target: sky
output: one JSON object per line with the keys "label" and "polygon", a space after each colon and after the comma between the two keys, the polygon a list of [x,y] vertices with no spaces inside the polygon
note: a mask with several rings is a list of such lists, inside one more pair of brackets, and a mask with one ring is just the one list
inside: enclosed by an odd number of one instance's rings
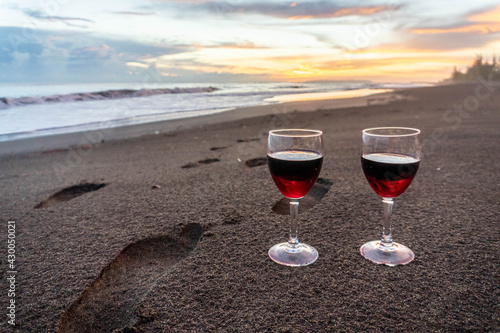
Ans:
{"label": "sky", "polygon": [[204,0],[86,0],[3,0],[0,4],[0,82],[68,83],[75,82],[144,82],[152,80],[166,82],[230,82],[280,81],[297,82],[323,80],[370,80],[376,82],[436,82],[450,76],[453,68],[464,69],[480,54],[489,59],[500,54],[500,5],[499,1],[479,0],[472,1],[452,0],[386,1],[380,0],[352,1]]}

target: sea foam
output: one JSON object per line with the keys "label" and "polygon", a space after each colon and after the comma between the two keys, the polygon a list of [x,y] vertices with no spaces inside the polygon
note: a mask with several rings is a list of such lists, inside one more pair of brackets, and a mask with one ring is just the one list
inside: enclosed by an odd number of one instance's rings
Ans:
{"label": "sea foam", "polygon": [[197,93],[212,92],[218,90],[218,88],[210,86],[208,87],[178,88],[148,89],[139,89],[141,90],[127,89],[111,90],[92,92],[54,95],[38,97],[26,97],[10,98],[4,97],[0,98],[0,109],[4,109],[10,107],[39,104],[55,103],[62,102],[72,102],[81,101],[102,100],[136,97],[142,97],[165,94]]}

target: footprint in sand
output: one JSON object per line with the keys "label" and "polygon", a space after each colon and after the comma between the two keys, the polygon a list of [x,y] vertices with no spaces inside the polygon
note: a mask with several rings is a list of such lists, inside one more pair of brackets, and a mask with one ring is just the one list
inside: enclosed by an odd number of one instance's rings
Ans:
{"label": "footprint in sand", "polygon": [[258,138],[248,138],[244,139],[237,139],[236,142],[239,143],[250,142],[257,141],[261,140]]}
{"label": "footprint in sand", "polygon": [[215,162],[219,162],[221,161],[217,158],[206,158],[208,159],[201,160],[195,163],[192,162],[184,165],[180,168],[186,169],[195,168],[201,165],[215,163]]}
{"label": "footprint in sand", "polygon": [[[299,208],[299,212],[303,212],[312,208],[319,203],[329,190],[333,183],[329,180],[324,178],[319,178],[315,184],[311,189],[307,195],[303,197],[300,201]],[[272,211],[277,214],[284,215],[290,215],[290,208],[289,199],[284,198],[275,203],[276,204],[272,207]]]}
{"label": "footprint in sand", "polygon": [[210,158],[208,159],[198,161],[199,164],[210,164],[215,162],[219,162],[221,160],[217,158],[212,158],[211,160]]}
{"label": "footprint in sand", "polygon": [[221,150],[229,148],[225,146],[221,146],[219,147],[211,147],[210,150],[212,151],[216,151]]}
{"label": "footprint in sand", "polygon": [[83,183],[75,186],[68,187],[54,194],[41,202],[34,207],[36,209],[40,208],[44,208],[52,206],[60,202],[68,201],[89,192],[96,191],[106,186],[106,183]]}
{"label": "footprint in sand", "polygon": [[141,301],[156,284],[158,279],[163,275],[174,265],[187,256],[194,250],[204,231],[200,224],[193,223],[186,226],[177,237],[163,236],[145,239],[129,245],[106,267],[102,271],[93,283],[85,289],[81,295],[61,317],[58,327],[58,332],[123,332],[134,331],[133,326],[141,319],[137,317],[137,309]]}
{"label": "footprint in sand", "polygon": [[265,165],[267,165],[267,157],[263,157],[265,158],[256,158],[248,160],[245,161],[245,166],[250,167],[250,168]]}
{"label": "footprint in sand", "polygon": [[212,163],[218,162],[221,160],[217,158],[208,158],[208,159],[197,161],[199,162],[193,163],[193,162],[183,165],[182,168],[192,168],[197,167],[201,165],[211,164]]}

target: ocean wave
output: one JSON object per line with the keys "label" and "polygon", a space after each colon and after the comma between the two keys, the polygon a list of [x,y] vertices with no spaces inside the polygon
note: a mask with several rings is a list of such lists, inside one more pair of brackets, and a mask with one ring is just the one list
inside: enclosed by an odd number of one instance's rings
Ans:
{"label": "ocean wave", "polygon": [[[0,143],[5,141],[29,138],[33,137],[78,132],[97,130],[110,129],[116,127],[138,124],[142,124],[161,121],[198,116],[221,112],[233,109],[234,108],[220,107],[214,107],[212,108],[195,109],[187,111],[181,111],[158,113],[150,113],[146,114],[125,116],[101,121],[83,121],[77,124],[64,125],[60,126],[46,126],[41,128],[7,133],[0,133]],[[188,116],[182,117],[181,114],[188,114]]]}
{"label": "ocean wave", "polygon": [[138,90],[130,89],[110,90],[94,92],[44,96],[40,97],[24,97],[14,98],[0,97],[0,109],[5,109],[11,107],[39,104],[66,102],[102,100],[137,97],[143,97],[155,95],[166,94],[199,93],[213,92],[220,89],[210,86],[208,87],[178,88],[148,89],[142,89]]}
{"label": "ocean wave", "polygon": [[306,86],[300,85],[282,85],[284,86],[279,86],[276,88],[282,88],[295,89],[306,88]]}

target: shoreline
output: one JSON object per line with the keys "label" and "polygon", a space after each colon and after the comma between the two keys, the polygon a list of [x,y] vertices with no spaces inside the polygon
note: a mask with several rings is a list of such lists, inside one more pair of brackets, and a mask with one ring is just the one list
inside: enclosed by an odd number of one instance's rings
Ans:
{"label": "shoreline", "polygon": [[341,97],[349,95],[351,91],[335,92],[332,98],[285,102],[238,108],[206,115],[144,123],[90,130],[17,139],[0,142],[0,157],[18,154],[33,153],[56,150],[66,150],[79,147],[88,148],[99,144],[103,142],[130,139],[150,135],[166,134],[181,130],[187,130],[204,125],[209,125],[269,115],[284,114],[292,112],[309,112],[319,110],[349,108],[389,103],[403,98],[398,91],[415,89],[419,88],[405,88],[401,89],[394,89],[388,92],[381,92],[355,97]]}

